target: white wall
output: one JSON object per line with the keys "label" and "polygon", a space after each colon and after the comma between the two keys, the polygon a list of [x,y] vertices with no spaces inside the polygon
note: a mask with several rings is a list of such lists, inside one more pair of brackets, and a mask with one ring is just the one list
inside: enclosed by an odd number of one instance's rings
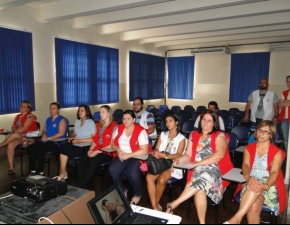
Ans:
{"label": "white wall", "polygon": [[[208,106],[207,105],[209,101],[217,101],[220,109],[227,109],[234,107],[244,110],[245,106],[245,103],[237,103],[229,102],[230,72],[231,58],[231,54],[215,53],[208,54],[195,55],[194,88],[194,100],[189,100],[167,99],[166,102],[169,107],[176,105],[181,105],[182,107],[188,104],[192,104],[195,108],[200,105]],[[290,74],[290,51],[285,51],[281,52],[271,52],[270,61],[269,82],[270,86],[268,88],[276,92],[279,98],[283,90],[287,89],[285,81],[286,76]],[[231,53],[263,52],[268,51],[270,45],[266,44],[260,45],[248,45],[236,47],[230,47]],[[179,51],[168,51],[168,56],[190,56],[190,50],[181,50]],[[259,85],[257,84],[257,90]]]}
{"label": "white wall", "polygon": [[[110,104],[113,109],[121,108],[124,109],[132,108],[132,103],[129,103],[128,98],[129,89],[128,82],[128,70],[129,66],[128,57],[129,50],[161,56],[165,55],[165,48],[155,48],[152,44],[140,45],[138,41],[124,42],[120,41],[119,35],[110,35],[102,36],[98,34],[97,28],[72,29],[70,20],[62,21],[58,22],[42,23],[36,21],[36,11],[34,7],[30,6],[19,6],[0,11],[0,26],[32,32],[33,42],[33,55],[35,84],[36,111],[34,112],[42,126],[49,115],[48,107],[51,102],[56,100],[56,86],[55,73],[54,50],[54,37],[58,37],[81,42],[111,47],[119,49],[119,64],[120,102],[117,104]],[[10,129],[15,114],[0,116],[0,128]],[[72,125],[76,118],[76,108],[61,109],[62,114],[68,118]],[[158,105],[163,103],[163,99],[161,100],[146,101],[145,105],[152,104]],[[92,112],[99,110],[99,106],[91,106]]]}

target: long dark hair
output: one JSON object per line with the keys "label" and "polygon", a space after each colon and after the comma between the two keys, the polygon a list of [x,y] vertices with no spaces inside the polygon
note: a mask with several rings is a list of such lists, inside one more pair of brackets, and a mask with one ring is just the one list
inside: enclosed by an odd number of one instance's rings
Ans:
{"label": "long dark hair", "polygon": [[79,110],[82,106],[85,110],[86,112],[86,114],[87,119],[93,119],[93,117],[89,106],[84,104],[80,105],[78,108],[77,115],[77,119],[80,119],[79,114]]}
{"label": "long dark hair", "polygon": [[177,127],[177,135],[180,131],[180,128],[178,116],[173,112],[171,111],[167,113],[166,114],[164,117],[165,132],[166,131],[170,132],[169,131],[168,128],[166,126],[166,118],[169,117],[173,118],[175,121],[176,122],[178,122]]}
{"label": "long dark hair", "polygon": [[214,125],[212,131],[207,134],[212,134],[213,132],[218,131],[220,130],[220,126],[217,113],[214,111],[210,110],[206,110],[204,113],[203,112],[199,122],[198,128],[198,132],[201,133],[202,133],[202,129],[201,124],[203,118],[205,114],[207,114],[211,115],[212,119],[213,119]]}

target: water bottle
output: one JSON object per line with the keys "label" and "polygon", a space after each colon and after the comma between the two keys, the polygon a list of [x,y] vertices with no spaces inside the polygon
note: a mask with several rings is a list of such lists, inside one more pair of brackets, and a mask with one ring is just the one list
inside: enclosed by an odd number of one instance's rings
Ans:
{"label": "water bottle", "polygon": [[233,129],[234,125],[234,118],[231,118],[231,126]]}

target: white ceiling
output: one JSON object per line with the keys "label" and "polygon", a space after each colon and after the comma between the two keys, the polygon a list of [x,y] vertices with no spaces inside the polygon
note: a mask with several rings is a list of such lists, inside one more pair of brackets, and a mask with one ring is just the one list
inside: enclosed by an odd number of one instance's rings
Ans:
{"label": "white ceiling", "polygon": [[156,47],[166,47],[169,49],[191,48],[262,43],[281,42],[290,41],[290,0],[0,0],[0,11],[10,7],[16,7],[22,4],[28,4],[37,8],[38,22],[47,23],[54,21],[65,20],[70,19],[73,29],[80,29],[95,26],[101,35],[106,35],[118,33],[122,41],[138,40],[140,44],[151,43]]}

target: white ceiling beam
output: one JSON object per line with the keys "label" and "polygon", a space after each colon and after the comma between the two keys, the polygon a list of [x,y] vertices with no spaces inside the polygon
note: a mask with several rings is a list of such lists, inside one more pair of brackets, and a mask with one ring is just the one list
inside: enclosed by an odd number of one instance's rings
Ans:
{"label": "white ceiling beam", "polygon": [[38,8],[38,20],[42,22],[47,22],[59,20],[69,19],[75,17],[86,16],[99,13],[103,13],[131,8],[147,5],[154,4],[157,2],[173,1],[171,0],[122,0],[120,1],[112,0],[64,0],[63,1],[53,2],[49,4],[41,5]]}
{"label": "white ceiling beam", "polygon": [[211,37],[205,38],[201,38],[185,40],[171,41],[163,42],[159,42],[154,44],[155,47],[161,47],[175,45],[195,44],[200,43],[204,43],[219,42],[223,41],[242,40],[258,38],[278,37],[285,36],[289,36],[290,34],[290,30],[285,30],[283,31],[275,31],[263,32],[247,34],[232,35],[226,36]]}
{"label": "white ceiling beam", "polygon": [[253,16],[242,18],[237,18],[231,19],[206,22],[197,23],[175,26],[171,26],[159,28],[146,29],[142,30],[133,31],[129,31],[121,33],[120,38],[121,40],[126,41],[135,40],[152,37],[158,37],[174,35],[195,33],[209,31],[227,30],[232,29],[260,26],[271,25],[285,23],[290,23],[290,12],[285,12],[283,13],[271,14],[265,15]]}
{"label": "white ceiling beam", "polygon": [[245,4],[236,6],[232,6],[214,9],[203,11],[193,12],[174,15],[166,16],[155,18],[151,18],[140,20],[110,24],[104,25],[99,27],[99,34],[109,34],[116,33],[133,30],[138,30],[150,28],[166,26],[173,25],[193,23],[217,20],[231,18],[242,17],[261,14],[282,12],[290,9],[290,0],[281,0],[279,1],[257,2],[258,3]]}
{"label": "white ceiling beam", "polygon": [[142,39],[138,42],[141,44],[153,43],[160,42],[168,41],[181,40],[191,39],[195,38],[210,37],[214,37],[224,35],[244,34],[257,32],[274,31],[286,30],[290,29],[290,23],[281,25],[264,26],[260,27],[244,28],[235,29],[219,31],[205,32],[191,34],[179,35],[161,37],[153,38],[148,38]]}
{"label": "white ceiling beam", "polygon": [[[95,15],[85,16],[86,17],[75,18],[72,24],[73,28],[82,28],[92,26],[97,26],[101,25],[134,20],[139,19],[143,19],[163,16],[170,15],[178,14],[209,9],[220,7],[224,7],[228,6],[241,4],[245,4],[250,2],[265,1],[265,0],[253,0],[248,1],[244,0],[214,0],[216,1],[208,0],[177,0],[173,1],[140,7],[138,7],[131,9],[122,10]],[[159,1],[154,1],[157,3]]]}
{"label": "white ceiling beam", "polygon": [[260,44],[265,44],[275,42],[289,41],[290,40],[290,36],[285,36],[281,37],[261,38],[242,40],[226,41],[218,42],[204,43],[192,44],[184,45],[168,46],[170,47],[166,48],[167,50],[180,49],[196,48],[207,47],[227,46],[237,45],[241,45]]}
{"label": "white ceiling beam", "polygon": [[38,0],[0,0],[0,10],[16,6],[21,5],[27,4],[33,2],[40,1]]}

